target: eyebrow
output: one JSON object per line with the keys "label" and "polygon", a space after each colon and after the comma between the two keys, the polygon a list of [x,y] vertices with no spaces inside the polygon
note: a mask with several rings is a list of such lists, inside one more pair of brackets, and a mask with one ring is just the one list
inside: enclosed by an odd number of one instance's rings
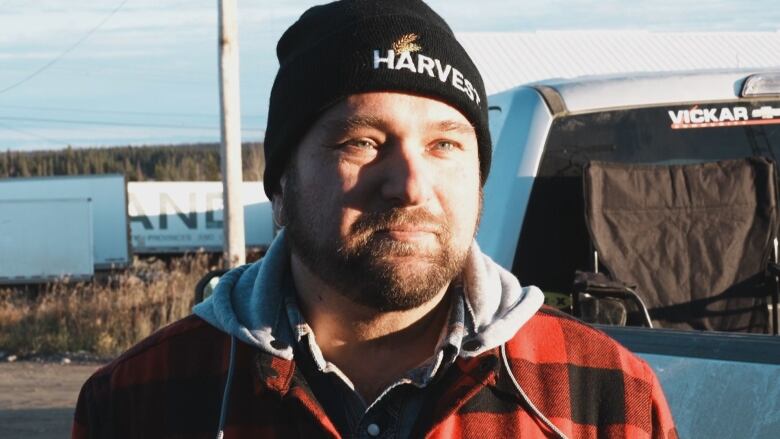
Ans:
{"label": "eyebrow", "polygon": [[446,121],[435,122],[429,125],[432,128],[447,132],[457,132],[467,134],[475,133],[476,131],[473,125],[466,123],[459,122],[450,120],[444,120]]}
{"label": "eyebrow", "polygon": [[[381,117],[369,115],[356,115],[345,119],[331,120],[324,122],[329,128],[341,131],[347,131],[352,129],[369,128],[381,129],[386,124]],[[430,123],[427,128],[445,132],[455,132],[467,134],[475,133],[476,131],[473,125],[452,120],[443,120]]]}
{"label": "eyebrow", "polygon": [[352,129],[367,128],[380,128],[385,124],[380,117],[372,116],[352,116],[345,119],[328,120],[323,123],[331,129],[342,131],[347,131]]}

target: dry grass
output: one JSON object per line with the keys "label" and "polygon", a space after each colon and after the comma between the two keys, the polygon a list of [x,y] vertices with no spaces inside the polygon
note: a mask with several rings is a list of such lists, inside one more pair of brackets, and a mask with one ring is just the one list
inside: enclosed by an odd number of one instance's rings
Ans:
{"label": "dry grass", "polygon": [[99,277],[89,282],[76,283],[60,282],[39,286],[0,288],[0,350],[23,356],[84,351],[101,356],[113,356],[123,351],[161,327],[189,314],[193,304],[194,286],[203,275],[219,263],[208,255],[197,254],[163,261],[157,258],[135,259],[128,270]]}

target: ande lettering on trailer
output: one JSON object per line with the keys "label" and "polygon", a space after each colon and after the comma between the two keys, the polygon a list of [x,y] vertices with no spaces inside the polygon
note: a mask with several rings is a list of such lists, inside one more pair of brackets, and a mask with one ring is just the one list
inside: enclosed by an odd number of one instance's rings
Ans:
{"label": "ande lettering on trailer", "polygon": [[668,110],[668,114],[671,120],[671,129],[704,128],[738,126],[780,124],[780,108],[775,108],[767,105],[757,108],[751,108],[743,106],[717,107],[701,107],[696,105],[689,109]]}
{"label": "ande lettering on trailer", "polygon": [[[128,184],[129,203],[127,208],[129,216],[133,249],[135,253],[170,253],[202,250],[217,251],[222,247],[224,239],[223,232],[224,222],[223,217],[222,182],[134,182]],[[262,247],[270,244],[273,237],[273,228],[270,202],[266,199],[261,182],[243,182],[241,198],[243,203],[247,245],[251,247]]]}

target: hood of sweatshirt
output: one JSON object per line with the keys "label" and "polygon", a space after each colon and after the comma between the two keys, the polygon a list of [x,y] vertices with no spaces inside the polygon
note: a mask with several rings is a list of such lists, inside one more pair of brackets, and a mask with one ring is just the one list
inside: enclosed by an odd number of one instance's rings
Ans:
{"label": "hood of sweatshirt", "polygon": [[[283,229],[272,243],[267,253],[260,261],[234,269],[222,276],[212,295],[192,309],[194,313],[212,325],[244,342],[283,359],[292,360],[294,337],[287,318],[285,297],[292,292],[289,276],[290,255]],[[481,251],[475,240],[470,248],[462,275],[464,296],[469,319],[462,345],[469,348],[460,350],[460,356],[471,357],[501,345],[510,339],[534,314],[541,306],[544,300],[541,290],[533,286],[521,287],[515,276],[496,263]]]}

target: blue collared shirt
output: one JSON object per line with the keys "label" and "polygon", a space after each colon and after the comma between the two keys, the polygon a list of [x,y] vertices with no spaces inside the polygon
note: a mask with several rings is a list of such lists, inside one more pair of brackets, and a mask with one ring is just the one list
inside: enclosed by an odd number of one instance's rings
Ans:
{"label": "blue collared shirt", "polygon": [[431,357],[420,365],[410,370],[387,388],[372,402],[364,401],[349,378],[334,364],[327,361],[322,354],[312,329],[305,320],[297,304],[294,294],[287,294],[286,299],[287,315],[296,341],[295,358],[314,394],[343,437],[366,438],[405,438],[411,435],[413,426],[422,405],[428,385],[437,377],[442,375],[458,356],[466,329],[466,312],[462,286],[452,286],[449,293],[453,295],[450,305],[448,323],[443,329],[437,346]]}

